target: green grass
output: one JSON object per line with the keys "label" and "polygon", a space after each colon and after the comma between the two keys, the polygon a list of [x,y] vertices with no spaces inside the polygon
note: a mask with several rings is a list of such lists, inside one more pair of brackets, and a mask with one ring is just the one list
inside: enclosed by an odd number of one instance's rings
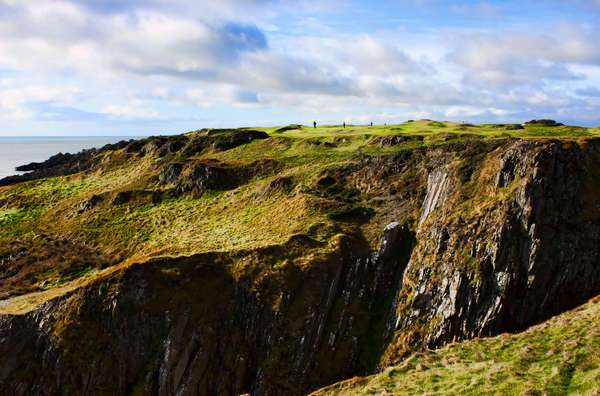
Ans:
{"label": "green grass", "polygon": [[[313,193],[313,182],[328,171],[353,164],[362,164],[371,157],[393,155],[404,150],[510,137],[528,139],[562,138],[577,139],[600,135],[600,130],[568,126],[548,127],[529,125],[520,130],[511,130],[495,125],[466,125],[445,121],[422,120],[398,125],[382,126],[328,125],[278,131],[279,127],[253,128],[267,132],[272,138],[257,140],[226,151],[208,150],[192,158],[181,158],[177,152],[161,158],[150,155],[140,157],[122,150],[103,153],[102,166],[97,171],[61,177],[37,180],[0,188],[0,241],[42,234],[61,236],[74,234],[107,252],[124,258],[198,253],[208,251],[253,248],[284,242],[292,235],[318,229],[316,239],[326,240],[344,229],[358,223],[371,244],[377,245],[382,225],[371,219],[371,204],[368,196],[360,195],[352,202],[341,201],[333,196],[320,196]],[[260,160],[276,160],[278,169],[260,175],[230,191],[209,191],[200,196],[171,196],[155,181],[161,166],[172,161],[196,160],[215,160],[242,168]],[[157,191],[164,196],[160,202],[151,202],[147,195],[143,195],[124,205],[113,206],[108,203],[118,191]],[[289,191],[279,192],[272,196],[260,196],[275,177],[286,177],[292,181]],[[76,208],[94,194],[103,196],[104,200],[96,207],[83,213],[78,213]],[[377,137],[390,135],[407,136],[406,140],[395,146],[382,146],[374,141]],[[458,212],[472,213],[472,206],[486,203],[467,199]],[[190,137],[207,131],[188,132]],[[359,216],[344,216],[354,210]],[[467,177],[470,163],[464,166]]]}
{"label": "green grass", "polygon": [[521,333],[513,335],[505,334],[493,338],[473,340],[451,345],[439,350],[414,354],[400,365],[386,369],[377,375],[345,381],[314,393],[316,395],[378,395],[382,394],[477,395],[485,394],[512,395],[558,395],[569,394],[596,395],[600,390],[600,327],[596,326],[600,318],[600,304],[597,298],[589,303]]}
{"label": "green grass", "polygon": [[54,274],[48,274],[50,275],[39,284],[40,288],[45,289],[49,289],[61,286],[75,279],[83,277],[90,277],[97,274],[102,271],[98,268],[89,266],[79,270],[65,274],[63,274],[52,276]]}

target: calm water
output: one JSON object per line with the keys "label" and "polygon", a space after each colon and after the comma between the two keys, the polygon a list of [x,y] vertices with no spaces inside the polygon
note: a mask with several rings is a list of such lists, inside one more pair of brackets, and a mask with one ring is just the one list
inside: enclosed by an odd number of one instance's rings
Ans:
{"label": "calm water", "polygon": [[117,137],[0,137],[0,178],[16,174],[15,167],[33,162],[41,162],[47,159],[51,156],[60,152],[65,153],[76,153],[84,149],[94,148],[99,148],[108,143],[115,143],[121,140],[127,140],[133,137],[127,137],[119,136]]}

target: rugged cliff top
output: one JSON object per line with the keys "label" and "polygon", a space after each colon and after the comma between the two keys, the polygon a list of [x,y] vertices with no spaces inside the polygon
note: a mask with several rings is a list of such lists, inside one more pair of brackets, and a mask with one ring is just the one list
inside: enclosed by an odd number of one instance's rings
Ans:
{"label": "rugged cliff top", "polygon": [[502,394],[516,395],[531,394],[597,394],[600,380],[600,330],[597,325],[600,318],[600,298],[596,298],[574,310],[567,312],[517,335],[503,334],[494,338],[478,339],[449,345],[439,350],[414,354],[400,365],[388,368],[379,374],[368,377],[356,377],[327,387],[311,395],[405,395],[414,394],[459,395]]}
{"label": "rugged cliff top", "polygon": [[[513,384],[503,373],[515,369],[539,381],[551,393],[579,386],[578,372],[596,376],[594,335],[577,337],[583,327],[563,327],[579,346],[551,349],[563,328],[537,334],[522,351],[515,346],[494,350],[506,337],[443,350],[439,363],[434,354],[410,355],[456,341],[521,331],[581,304],[600,293],[600,130],[566,126],[545,119],[520,125],[474,125],[422,120],[391,126],[341,126],[226,129],[204,129],[176,136],[160,136],[118,143],[23,166],[29,173],[0,180],[0,394],[69,394],[85,388],[89,394],[302,394],[341,380],[399,364],[400,368],[384,372],[390,387],[403,387],[403,372],[423,372],[421,387],[435,387],[435,379],[453,381],[448,387],[466,385],[482,392],[486,369],[491,381]],[[597,318],[580,318],[584,327]],[[586,356],[574,352],[581,345]]]}
{"label": "rugged cliff top", "polygon": [[[282,244],[294,235],[305,235],[325,243],[338,234],[362,234],[372,248],[377,246],[384,226],[400,217],[414,225],[419,214],[412,210],[390,209],[390,202],[401,199],[421,203],[425,169],[418,169],[393,183],[376,183],[383,174],[354,172],[371,162],[376,168],[380,159],[428,149],[455,150],[457,146],[467,147],[475,142],[500,142],[512,139],[562,139],[581,142],[599,135],[600,130],[541,122],[524,124],[477,125],[421,120],[387,126],[323,126],[313,128],[295,125],[279,128],[259,128],[228,130],[199,130],[177,136],[155,137],[120,143],[72,155],[57,155],[44,163],[22,166],[29,174],[0,180],[0,197],[0,281],[0,299],[60,287],[95,276],[107,268],[159,256],[176,256],[215,251],[230,251]],[[21,303],[19,313],[29,305]],[[433,168],[435,163],[418,165]],[[387,164],[379,166],[385,174]]]}

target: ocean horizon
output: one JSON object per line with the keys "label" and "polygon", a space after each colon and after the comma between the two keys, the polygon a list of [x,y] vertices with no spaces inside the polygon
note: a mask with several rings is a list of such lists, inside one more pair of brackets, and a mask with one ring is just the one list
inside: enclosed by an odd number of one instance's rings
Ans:
{"label": "ocean horizon", "polygon": [[20,174],[14,169],[19,166],[28,164],[32,162],[42,162],[54,155],[60,153],[69,153],[73,154],[85,149],[99,148],[107,144],[114,143],[123,140],[138,139],[146,136],[86,136],[82,137],[78,136],[0,136],[0,178]]}

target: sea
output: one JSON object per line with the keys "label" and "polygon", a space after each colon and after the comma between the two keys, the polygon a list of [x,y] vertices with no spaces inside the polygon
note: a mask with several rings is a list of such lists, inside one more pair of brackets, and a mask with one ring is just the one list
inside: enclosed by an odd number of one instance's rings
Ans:
{"label": "sea", "polygon": [[15,170],[15,167],[33,162],[41,162],[58,153],[76,153],[84,149],[99,148],[109,143],[115,143],[122,140],[137,139],[142,138],[139,136],[112,136],[108,137],[0,137],[0,178],[21,173]]}

